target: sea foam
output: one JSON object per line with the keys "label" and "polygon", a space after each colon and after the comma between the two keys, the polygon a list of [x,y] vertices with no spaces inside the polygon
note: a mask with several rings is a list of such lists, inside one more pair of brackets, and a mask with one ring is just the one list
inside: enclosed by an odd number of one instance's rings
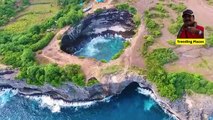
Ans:
{"label": "sea foam", "polygon": [[148,96],[152,98],[154,100],[151,102],[155,102],[153,101],[157,102],[153,104],[152,103],[148,101],[149,102],[145,103],[145,107],[144,110],[150,110],[153,105],[157,103],[157,104],[161,106],[165,113],[169,114],[171,118],[168,119],[174,119],[179,120],[179,118],[175,115],[173,113],[169,112],[170,111],[166,108],[165,108],[164,104],[162,107],[162,103],[164,103],[159,99],[158,99],[154,93],[150,90],[143,88],[144,87],[140,84],[139,83],[140,87],[137,88],[137,92],[146,96]]}
{"label": "sea foam", "polygon": [[55,113],[60,112],[61,108],[71,107],[76,108],[88,108],[93,105],[94,105],[98,102],[109,102],[111,97],[111,96],[105,98],[101,100],[93,101],[77,102],[67,102],[63,100],[59,100],[53,99],[49,96],[44,96],[45,95],[41,96],[26,96],[26,98],[33,100],[39,103],[40,107],[45,108],[45,107],[51,110],[52,113]]}
{"label": "sea foam", "polygon": [[0,92],[0,108],[4,107],[5,104],[10,101],[12,97],[18,93],[18,90],[6,89],[2,89]]}

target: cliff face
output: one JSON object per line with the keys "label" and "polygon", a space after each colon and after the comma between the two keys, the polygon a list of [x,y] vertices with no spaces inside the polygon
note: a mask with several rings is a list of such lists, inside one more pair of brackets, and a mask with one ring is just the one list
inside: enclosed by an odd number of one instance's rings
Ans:
{"label": "cliff face", "polygon": [[100,35],[111,34],[118,34],[123,36],[124,37],[132,37],[134,34],[135,25],[132,19],[133,17],[129,12],[125,11],[120,11],[116,9],[107,9],[100,13],[96,13],[89,15],[81,21],[80,22],[80,23],[73,27],[72,27],[67,31],[65,33],[62,38],[61,45],[61,49],[66,52],[71,54],[75,52],[75,51],[79,49],[78,46],[82,43],[88,42],[84,40],[89,40],[86,38],[95,37]]}
{"label": "cliff face", "polygon": [[[80,87],[76,86],[71,83],[67,83],[59,88],[55,88],[49,85],[39,86],[41,87],[26,84],[24,80],[15,80],[15,76],[17,72],[16,70],[7,69],[5,70],[0,70],[0,89],[7,88],[18,89],[18,94],[23,95],[33,96],[46,95],[51,97],[54,99],[61,99],[68,102],[77,102],[84,101],[101,100],[105,98],[105,97],[119,94],[128,86],[133,83],[135,84],[137,83],[140,87],[150,91],[150,96],[165,110],[172,115],[175,115],[177,119],[186,120],[197,120],[208,119],[208,117],[212,115],[213,111],[213,101],[212,96],[201,95],[203,96],[198,95],[187,96],[185,95],[180,99],[172,102],[167,99],[162,97],[158,95],[157,90],[154,85],[150,83],[141,76],[134,73],[121,73],[114,75],[109,75],[102,78],[109,82],[105,84],[99,84],[89,87]],[[113,82],[114,78],[115,79],[122,82]]]}

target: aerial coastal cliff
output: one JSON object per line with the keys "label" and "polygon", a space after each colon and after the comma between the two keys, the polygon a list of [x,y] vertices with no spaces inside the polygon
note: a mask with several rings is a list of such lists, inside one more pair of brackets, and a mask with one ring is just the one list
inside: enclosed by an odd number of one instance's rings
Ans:
{"label": "aerial coastal cliff", "polygon": [[[19,95],[30,96],[49,96],[53,99],[60,100],[71,103],[79,102],[98,101],[110,96],[115,96],[119,94],[127,87],[134,87],[138,88],[138,87],[142,89],[142,94],[151,96],[165,111],[176,119],[184,120],[193,119],[206,119],[212,115],[213,103],[212,98],[206,98],[207,100],[203,100],[203,103],[198,103],[198,105],[191,105],[186,101],[193,97],[188,96],[184,96],[184,97],[175,101],[171,101],[165,98],[160,97],[156,91],[156,88],[148,81],[142,76],[132,72],[126,73],[120,73],[113,75],[108,75],[102,78],[110,82],[107,84],[100,84],[94,85],[90,87],[79,87],[75,85],[70,83],[66,83],[60,87],[56,88],[51,86],[47,84],[44,86],[37,86],[26,84],[25,80],[16,80],[15,77],[18,70],[6,69],[4,70],[0,70],[0,88],[3,89],[9,88],[13,89],[17,89]],[[114,79],[122,82],[119,83],[113,83]],[[199,111],[196,107],[203,106],[199,108]],[[208,103],[208,105],[204,104]]]}
{"label": "aerial coastal cliff", "polygon": [[[176,119],[187,120],[203,120],[210,119],[213,115],[213,85],[212,80],[213,33],[212,23],[200,17],[207,14],[202,9],[213,10],[206,2],[201,0],[195,1],[170,1],[165,0],[159,1],[155,0],[149,1],[140,0],[135,3],[128,1],[123,4],[116,4],[124,0],[118,0],[115,4],[110,0],[105,3],[94,3],[88,12],[83,13],[81,4],[79,5],[80,0],[71,1],[63,0],[58,0],[58,3],[45,3],[52,10],[45,12],[40,12],[47,15],[57,14],[53,17],[44,19],[41,25],[34,22],[19,29],[15,23],[28,19],[21,19],[14,22],[12,18],[8,25],[9,18],[3,22],[4,26],[0,27],[0,62],[14,67],[1,69],[0,63],[0,89],[2,90],[7,88],[17,90],[18,95],[26,97],[48,96],[55,100],[61,100],[70,103],[74,103],[96,101],[101,101],[104,99],[117,96],[130,87],[145,95],[149,96],[157,102],[163,109],[167,113]],[[179,46],[174,43],[175,36],[183,22],[179,15],[187,6],[192,7],[198,15],[197,20],[206,25],[206,36],[207,44],[204,46]],[[99,56],[103,57],[119,45],[121,46],[116,54],[107,61],[103,59],[95,59],[95,54],[100,51],[106,46],[111,46],[105,48],[106,54]],[[86,47],[90,49],[84,50],[91,54],[90,59],[85,56],[76,56],[74,53],[81,50]],[[29,8],[42,4],[33,3],[32,5],[27,4]],[[111,41],[104,36],[111,35]],[[41,15],[38,11],[32,15]],[[87,6],[90,1],[84,2]],[[114,39],[118,36],[123,39]],[[59,8],[60,5],[60,12],[56,13]],[[111,44],[113,40],[116,44]],[[209,15],[211,20],[213,16]]]}

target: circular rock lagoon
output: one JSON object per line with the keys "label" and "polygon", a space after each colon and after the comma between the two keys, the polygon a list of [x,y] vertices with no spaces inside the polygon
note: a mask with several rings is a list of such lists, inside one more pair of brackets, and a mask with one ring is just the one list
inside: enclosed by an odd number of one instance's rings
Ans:
{"label": "circular rock lagoon", "polygon": [[67,53],[72,54],[78,56],[90,58],[94,58],[98,60],[103,60],[107,61],[111,60],[112,57],[121,50],[124,49],[124,43],[127,39],[132,37],[135,33],[134,31],[135,27],[134,21],[132,20],[133,16],[132,14],[131,14],[127,11],[122,11],[115,9],[106,9],[108,10],[104,10],[100,13],[95,13],[91,15],[89,15],[85,18],[78,24],[72,27],[64,33],[61,43],[61,49]]}

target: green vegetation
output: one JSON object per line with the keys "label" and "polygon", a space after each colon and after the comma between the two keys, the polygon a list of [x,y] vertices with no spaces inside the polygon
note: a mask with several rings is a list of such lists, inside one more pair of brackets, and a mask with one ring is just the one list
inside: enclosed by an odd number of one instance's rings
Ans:
{"label": "green vegetation", "polygon": [[[168,48],[163,48],[155,49],[150,53],[148,53],[148,48],[154,43],[154,39],[158,37],[159,36],[155,34],[154,35],[152,31],[158,29],[160,32],[160,27],[154,20],[150,19],[157,16],[151,12],[153,11],[145,11],[144,20],[149,34],[145,36],[144,37],[146,41],[145,42],[142,48],[142,54],[143,54],[145,58],[146,66],[145,74],[147,75],[147,79],[154,83],[155,83],[156,86],[161,96],[169,98],[171,100],[175,100],[179,98],[185,93],[191,93],[193,92],[205,94],[213,94],[213,83],[206,80],[201,76],[200,75],[192,74],[184,72],[174,73],[169,73],[164,69],[164,65],[170,62],[172,62],[178,59],[178,56],[174,53],[172,49]],[[175,23],[174,23],[169,27],[169,31],[173,34],[177,33],[182,24],[182,18],[178,17]],[[176,5],[170,4],[170,7],[178,12],[182,12],[183,8],[184,10],[186,8],[181,5]],[[162,5],[158,5],[158,6],[152,9],[152,10],[163,11]],[[175,45],[175,41],[169,39],[168,43],[172,45]],[[210,35],[208,39],[209,44],[213,44],[211,43],[213,36]],[[138,70],[140,71],[138,72],[143,74],[143,70]]]}
{"label": "green vegetation", "polygon": [[[183,24],[182,16],[179,15],[176,19],[176,21],[172,21],[172,23],[169,27],[168,29],[170,33],[176,35]],[[171,7],[174,11],[175,9],[176,13],[181,14],[186,8],[186,6],[182,3],[178,4],[174,4],[172,3],[168,5],[170,6],[168,7]]]}
{"label": "green vegetation", "polygon": [[[32,27],[35,25],[37,25],[46,22],[50,19],[55,15],[56,15],[59,10],[59,6],[57,4],[57,0],[38,0],[40,1],[33,0],[31,4],[26,7],[26,9],[22,10],[23,11],[17,13],[17,14],[11,22],[5,26],[4,25],[4,30],[8,32],[14,33],[18,34],[30,29]],[[39,4],[37,3],[47,2],[47,4]]]}
{"label": "green vegetation", "polygon": [[164,65],[165,64],[173,61],[178,59],[177,55],[171,50],[173,49],[167,48],[158,48],[160,49],[155,49],[152,53],[148,55],[148,59],[147,59],[148,61],[157,60],[160,65]]}
{"label": "green vegetation", "polygon": [[175,10],[178,14],[179,14],[183,12],[186,8],[186,6],[182,3],[177,4],[171,3],[168,5],[171,9]]}
{"label": "green vegetation", "polygon": [[154,10],[158,11],[162,13],[168,12],[165,10],[165,9],[163,4],[161,3],[157,3],[155,7],[154,6]]}
{"label": "green vegetation", "polygon": [[[153,16],[151,12],[147,11],[145,11],[144,14],[144,18],[145,24],[147,28],[149,35],[145,36],[144,39],[145,37],[145,42],[142,48],[142,55],[146,56],[148,53],[148,47],[152,45],[154,42],[155,38],[156,38],[160,37],[162,33],[161,32],[161,28],[159,24],[152,19],[152,15]],[[159,8],[158,8],[159,10],[161,9]],[[161,10],[164,11],[164,10],[165,9]]]}
{"label": "green vegetation", "polygon": [[168,29],[170,33],[176,35],[181,27],[182,27],[183,23],[182,17],[180,16],[178,16],[175,22],[170,25]]}
{"label": "green vegetation", "polygon": [[94,79],[90,79],[87,84],[87,86],[92,86],[99,83],[99,81],[97,79],[93,78]]}
{"label": "green vegetation", "polygon": [[176,89],[176,92],[177,96],[182,96],[185,91],[186,93],[186,90],[190,90],[197,93],[206,94],[213,94],[213,83],[206,80],[201,76],[200,75],[192,74],[184,72],[179,72],[181,73],[172,73],[168,74],[168,78],[171,84],[173,84]]}
{"label": "green vegetation", "polygon": [[[70,5],[65,9],[64,10],[60,15],[62,15],[58,20],[56,23],[59,28],[61,28],[65,26],[65,25],[74,24],[75,24],[83,18],[83,13],[81,9],[81,7],[72,5]],[[63,12],[65,13],[67,14],[63,14]]]}
{"label": "green vegetation", "polygon": [[121,49],[120,51],[113,56],[112,57],[111,59],[114,60],[120,57],[122,53],[123,54],[124,53],[124,49]]}
{"label": "green vegetation", "polygon": [[164,64],[168,62],[171,62],[177,59],[177,55],[170,49],[164,48],[159,48],[161,49],[156,49],[151,53],[147,56],[146,62],[147,76],[148,79],[155,83],[161,96],[167,97],[168,98],[172,100],[173,100],[179,97],[175,94],[175,88],[173,84],[170,84],[169,80],[167,78],[167,74],[163,67]]}
{"label": "green vegetation", "polygon": [[46,46],[47,46],[50,41],[51,41],[54,36],[54,33],[47,33],[45,36],[36,43],[29,47],[34,51],[37,51],[42,49]]}
{"label": "green vegetation", "polygon": [[213,47],[213,33],[211,33],[206,40],[206,45],[212,47]]}
{"label": "green vegetation", "polygon": [[174,46],[176,45],[176,42],[173,40],[168,40],[167,43]]}
{"label": "green vegetation", "polygon": [[205,29],[207,32],[213,32],[213,28],[209,26],[206,26]]}
{"label": "green vegetation", "polygon": [[137,28],[141,23],[141,17],[135,8],[131,6],[127,3],[124,3],[116,5],[116,8],[119,10],[125,10],[129,11],[129,14],[130,12],[133,16],[133,20]]}
{"label": "green vegetation", "polygon": [[101,62],[106,63],[108,62],[104,59],[102,59]]}
{"label": "green vegetation", "polygon": [[80,86],[84,86],[85,84],[84,80],[85,78],[85,77],[81,70],[80,66],[76,65],[68,65],[63,68],[64,67],[59,67],[58,65],[54,64],[49,64],[44,66],[35,64],[26,68],[21,68],[25,70],[21,70],[23,71],[19,73],[18,78],[26,78],[27,82],[27,83],[37,85],[44,85],[45,83],[49,83],[54,86],[57,87],[59,87],[62,83],[63,82],[69,81],[74,83]]}
{"label": "green vegetation", "polygon": [[61,40],[62,38],[62,34],[58,34],[57,36],[57,40]]}
{"label": "green vegetation", "polygon": [[130,4],[127,3],[124,3],[116,5],[116,8],[119,10],[126,10],[130,12],[130,13],[134,15],[135,13],[136,15],[137,11],[134,7],[128,5]]}
{"label": "green vegetation", "polygon": [[25,5],[29,5],[29,0],[23,0],[23,1],[22,5],[18,5],[20,6],[16,5],[16,2],[18,1],[14,0],[0,0],[0,26],[1,26],[7,23],[11,18],[12,17],[16,15],[18,11],[21,11]]}
{"label": "green vegetation", "polygon": [[130,41],[126,41],[123,43],[124,47],[125,48],[129,47],[131,45]]}
{"label": "green vegetation", "polygon": [[209,5],[213,5],[213,0],[205,0],[207,1]]}
{"label": "green vegetation", "polygon": [[102,75],[116,74],[117,73],[122,71],[122,66],[116,65],[112,65],[114,66],[109,66],[101,70]]}
{"label": "green vegetation", "polygon": [[[16,32],[15,33],[16,29],[8,31],[7,27],[16,24],[19,20],[7,26],[5,30],[0,31],[0,54],[2,57],[1,61],[5,64],[11,65],[20,69],[18,77],[20,79],[26,79],[28,83],[38,85],[42,85],[46,83],[49,83],[56,87],[60,85],[64,82],[70,81],[80,86],[84,86],[85,84],[84,80],[85,78],[83,73],[78,65],[68,65],[63,67],[59,67],[58,65],[53,64],[41,65],[37,63],[35,57],[35,53],[40,51],[50,42],[54,35],[54,32],[48,32],[49,30],[53,30],[58,27],[62,27],[70,24],[74,24],[80,20],[83,16],[81,7],[77,4],[81,0],[72,0],[72,2],[68,0],[63,1],[69,1],[70,4],[66,4],[58,13],[54,15],[54,17],[48,19],[43,22],[39,23],[33,23],[29,22],[29,29],[22,29],[26,26],[19,26],[23,28],[21,28],[22,30]],[[43,10],[48,10],[47,8]]]}
{"label": "green vegetation", "polygon": [[167,97],[171,100],[176,100],[176,99],[181,97],[185,92],[190,91],[203,94],[213,94],[213,83],[206,80],[201,76],[200,75],[192,74],[184,72],[176,73],[167,73],[163,67],[164,64],[174,61],[178,59],[177,55],[171,49],[163,48],[159,48],[161,49],[156,49],[151,53],[147,56],[146,63],[146,69],[147,78],[156,84],[156,85],[161,96]]}

